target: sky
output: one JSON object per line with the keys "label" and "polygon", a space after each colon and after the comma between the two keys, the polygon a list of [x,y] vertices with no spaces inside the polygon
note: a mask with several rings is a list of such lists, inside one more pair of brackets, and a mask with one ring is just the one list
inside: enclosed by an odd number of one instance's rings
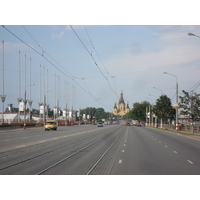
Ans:
{"label": "sky", "polygon": [[[131,109],[134,102],[148,101],[154,104],[161,94],[166,94],[174,104],[176,100],[176,77],[177,77],[179,89],[179,95],[182,95],[182,90],[191,91],[200,80],[199,76],[200,72],[200,38],[192,36],[188,36],[189,31],[200,36],[200,26],[196,25],[13,25],[0,26],[0,34],[1,44],[0,53],[2,61],[4,51],[4,62],[1,62],[0,67],[2,81],[3,73],[3,63],[4,63],[4,93],[6,96],[5,105],[12,103],[14,107],[18,107],[17,102],[18,97],[24,98],[26,84],[27,99],[30,99],[30,88],[31,90],[32,108],[39,109],[38,102],[44,101],[44,93],[47,97],[47,101],[52,109],[58,100],[60,109],[65,109],[66,103],[68,108],[81,109],[88,107],[104,108],[106,112],[111,112],[116,100],[117,104],[122,90],[125,102],[128,102]],[[3,83],[1,81],[0,90],[3,94]],[[195,92],[200,93],[200,87],[197,87]],[[173,75],[163,74],[167,72]]]}
{"label": "sky", "polygon": [[[91,0],[67,2],[58,0],[56,4],[52,4],[45,1],[30,1],[30,6],[23,0],[13,1],[10,7],[11,2],[1,2],[0,22],[5,25],[0,27],[0,95],[6,95],[4,107],[11,103],[14,107],[18,107],[17,98],[24,98],[25,90],[27,99],[33,100],[32,108],[39,109],[38,102],[44,102],[44,94],[51,109],[58,103],[61,110],[66,107],[76,109],[89,107],[104,108],[106,112],[111,112],[115,102],[119,101],[121,90],[123,93],[125,102],[132,108],[133,103],[147,101],[154,104],[161,94],[165,94],[175,103],[175,87],[177,76],[180,96],[182,90],[189,91],[193,89],[199,94],[199,87],[194,87],[199,83],[200,45],[200,38],[187,35],[189,31],[200,36],[200,30],[198,18],[198,6],[194,6],[197,1],[193,0],[189,3],[181,1],[181,9],[179,1],[169,1],[165,3],[156,0],[148,1],[144,0],[136,2],[125,0],[123,4],[119,1],[96,1],[95,5]],[[176,76],[167,75],[162,72],[167,72]],[[0,111],[2,108],[2,102],[0,102]]]}

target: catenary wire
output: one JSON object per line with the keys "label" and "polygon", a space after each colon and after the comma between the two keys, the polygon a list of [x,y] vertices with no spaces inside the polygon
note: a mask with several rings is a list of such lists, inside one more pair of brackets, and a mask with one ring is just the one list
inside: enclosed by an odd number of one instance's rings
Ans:
{"label": "catenary wire", "polygon": [[90,54],[90,52],[83,42],[82,41],[81,39],[71,25],[70,26],[70,27],[73,31],[74,33],[77,37],[81,43],[84,47],[91,57],[93,61],[99,70],[100,72],[107,82],[109,86],[115,95],[116,95],[115,91],[114,91],[109,82],[108,79],[103,73],[97,63],[92,54],[91,52]]}
{"label": "catenary wire", "polygon": [[60,69],[53,63],[47,58],[43,55],[43,51],[42,54],[38,51],[32,47],[24,41],[11,31],[3,25],[1,25],[3,28],[19,40],[27,46],[32,50],[37,53],[37,54],[41,56],[48,62],[53,66],[59,71],[66,76],[75,82],[82,90],[88,94],[97,102],[101,105],[103,106],[105,105],[102,105],[99,101],[95,100],[98,98],[95,98],[87,91],[75,80],[73,79],[75,78],[68,75]]}

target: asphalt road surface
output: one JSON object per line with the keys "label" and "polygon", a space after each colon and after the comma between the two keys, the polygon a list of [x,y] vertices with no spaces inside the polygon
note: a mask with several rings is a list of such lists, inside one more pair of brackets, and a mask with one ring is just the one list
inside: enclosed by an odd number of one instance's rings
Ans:
{"label": "asphalt road surface", "polygon": [[58,131],[45,131],[44,128],[29,128],[25,130],[21,129],[0,130],[0,174],[11,175],[101,175],[200,175],[200,141],[192,139],[173,133],[147,127],[141,127],[117,125],[104,125],[104,127],[98,127],[95,125],[79,125],[81,126],[63,127],[58,127]]}

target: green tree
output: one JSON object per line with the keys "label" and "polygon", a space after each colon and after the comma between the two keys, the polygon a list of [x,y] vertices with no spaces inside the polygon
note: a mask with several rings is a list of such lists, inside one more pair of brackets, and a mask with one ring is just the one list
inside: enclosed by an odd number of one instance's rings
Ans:
{"label": "green tree", "polygon": [[130,118],[134,120],[143,121],[147,120],[146,119],[146,108],[149,107],[150,103],[146,101],[144,101],[140,103],[138,102],[134,103],[133,106],[132,110],[128,113],[128,118]]}
{"label": "green tree", "polygon": [[200,118],[200,94],[194,93],[193,91],[189,92],[187,92],[184,90],[181,91],[183,92],[184,96],[179,96],[180,100],[179,106],[183,108],[184,109],[180,111],[180,114],[187,115],[188,115],[192,118],[192,122],[194,122],[199,116]]}
{"label": "green tree", "polygon": [[155,113],[155,115],[159,118],[157,119],[162,119],[165,124],[167,121],[168,120],[173,121],[171,120],[175,119],[176,112],[175,109],[172,108],[172,104],[170,98],[167,97],[167,95],[161,95],[159,99],[156,100],[156,104],[153,108],[153,113]]}
{"label": "green tree", "polygon": [[110,114],[109,112],[104,112],[106,111],[102,108],[86,107],[88,108],[82,109],[80,111],[81,115],[86,114],[86,116],[89,115],[90,117],[89,121],[90,120],[91,121],[95,121],[96,118],[96,121],[102,121],[100,120],[105,119],[107,120],[109,118]]}

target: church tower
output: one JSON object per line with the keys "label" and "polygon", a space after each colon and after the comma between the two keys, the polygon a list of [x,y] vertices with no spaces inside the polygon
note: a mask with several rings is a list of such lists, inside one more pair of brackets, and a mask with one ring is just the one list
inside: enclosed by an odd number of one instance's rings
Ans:
{"label": "church tower", "polygon": [[121,90],[119,101],[117,106],[116,103],[117,102],[115,102],[113,110],[113,114],[115,115],[119,115],[123,116],[130,111],[130,109],[128,104],[128,102],[126,106],[124,100],[123,96],[123,92]]}

